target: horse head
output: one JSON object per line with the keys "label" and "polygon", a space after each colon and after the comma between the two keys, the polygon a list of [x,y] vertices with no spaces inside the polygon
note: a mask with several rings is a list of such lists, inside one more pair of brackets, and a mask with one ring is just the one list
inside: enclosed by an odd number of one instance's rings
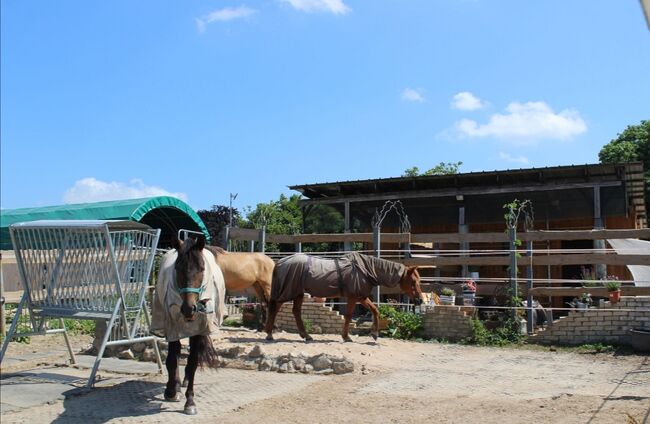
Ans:
{"label": "horse head", "polygon": [[404,273],[399,283],[401,291],[409,296],[413,300],[416,305],[421,305],[425,301],[424,296],[421,289],[420,280],[420,276],[417,270],[417,266],[409,266]]}
{"label": "horse head", "polygon": [[181,312],[188,321],[194,320],[199,309],[199,303],[201,299],[201,295],[205,289],[203,285],[205,269],[205,265],[203,257],[202,251],[205,246],[205,239],[199,236],[197,239],[189,238],[183,241],[177,239],[174,243],[174,247],[177,251],[178,255],[175,263],[176,279],[176,283],[178,290],[182,297],[183,301],[181,307]]}

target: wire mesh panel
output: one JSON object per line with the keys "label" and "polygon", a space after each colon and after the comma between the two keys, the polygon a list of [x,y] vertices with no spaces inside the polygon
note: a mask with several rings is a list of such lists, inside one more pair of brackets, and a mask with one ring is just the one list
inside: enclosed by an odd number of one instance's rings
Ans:
{"label": "wire mesh panel", "polygon": [[[142,224],[130,221],[34,221],[10,225],[10,233],[24,289],[24,294],[18,309],[26,307],[29,311],[34,333],[39,334],[53,332],[43,327],[46,320],[51,318],[108,319],[108,327],[88,384],[92,382],[104,349],[109,345],[154,340],[143,327],[150,322],[145,297],[160,232]],[[13,337],[16,327],[13,323],[1,352],[0,359],[4,356],[7,342]],[[73,360],[72,348],[68,345]]]}

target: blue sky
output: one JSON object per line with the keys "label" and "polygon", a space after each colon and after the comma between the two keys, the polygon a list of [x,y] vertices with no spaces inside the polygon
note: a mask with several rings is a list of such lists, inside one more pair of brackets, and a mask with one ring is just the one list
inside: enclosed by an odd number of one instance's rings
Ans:
{"label": "blue sky", "polygon": [[229,192],[240,193],[233,205],[241,207],[275,199],[292,184],[398,176],[412,165],[424,170],[443,162],[463,161],[461,172],[594,163],[600,148],[628,125],[650,118],[650,35],[638,1],[409,0],[113,1],[109,2],[8,0],[1,3],[1,208],[15,208],[163,194],[177,195],[198,209],[228,203]]}

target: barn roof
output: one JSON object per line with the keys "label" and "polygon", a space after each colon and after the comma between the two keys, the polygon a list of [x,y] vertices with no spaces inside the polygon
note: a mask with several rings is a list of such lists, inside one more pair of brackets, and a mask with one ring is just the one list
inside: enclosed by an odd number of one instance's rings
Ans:
{"label": "barn roof", "polygon": [[627,195],[637,214],[645,215],[643,163],[639,162],[614,164],[592,164],[492,171],[473,172],[445,175],[385,178],[293,185],[288,188],[298,191],[307,198],[306,203],[340,203],[346,201],[386,200],[435,196],[446,196],[496,193],[577,188],[582,188],[599,185],[603,186],[619,184],[625,184]]}

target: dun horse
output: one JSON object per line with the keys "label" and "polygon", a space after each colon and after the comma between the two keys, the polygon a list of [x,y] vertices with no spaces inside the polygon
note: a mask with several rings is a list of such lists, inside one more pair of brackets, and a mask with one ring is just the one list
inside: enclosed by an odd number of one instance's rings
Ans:
{"label": "dun horse", "polygon": [[197,409],[193,397],[193,386],[196,368],[205,364],[211,365],[216,357],[210,334],[214,332],[221,323],[225,307],[225,287],[223,275],[212,252],[205,248],[204,238],[195,239],[189,238],[182,243],[179,239],[175,243],[175,250],[168,251],[161,263],[154,301],[152,332],[160,336],[165,336],[168,342],[168,354],[166,362],[169,377],[164,394],[165,400],[180,401],[181,383],[178,368],[178,359],[181,349],[180,338],[190,337],[189,356],[184,376],[187,381],[186,400],[184,412],[190,415],[197,414]]}
{"label": "dun horse", "polygon": [[300,336],[308,341],[313,339],[305,330],[301,316],[301,308],[305,292],[317,297],[347,297],[347,306],[342,334],[344,341],[352,341],[349,335],[349,326],[353,310],[357,302],[370,310],[373,316],[372,337],[376,340],[378,336],[378,310],[369,297],[374,287],[378,286],[393,287],[399,286],[401,290],[420,305],[424,299],[420,285],[420,277],[416,267],[409,267],[390,261],[356,253],[350,253],[338,259],[324,259],[301,254],[293,255],[282,259],[276,264],[273,275],[273,282],[268,315],[265,328],[268,340],[273,340],[272,331],[277,313],[284,302],[293,301],[293,312]]}
{"label": "dun horse", "polygon": [[253,287],[264,310],[268,304],[271,292],[272,275],[275,264],[273,260],[267,256],[261,253],[228,252],[219,247],[213,246],[206,246],[216,257],[217,263],[222,270],[225,281],[226,287],[228,291],[243,291],[250,287]]}

